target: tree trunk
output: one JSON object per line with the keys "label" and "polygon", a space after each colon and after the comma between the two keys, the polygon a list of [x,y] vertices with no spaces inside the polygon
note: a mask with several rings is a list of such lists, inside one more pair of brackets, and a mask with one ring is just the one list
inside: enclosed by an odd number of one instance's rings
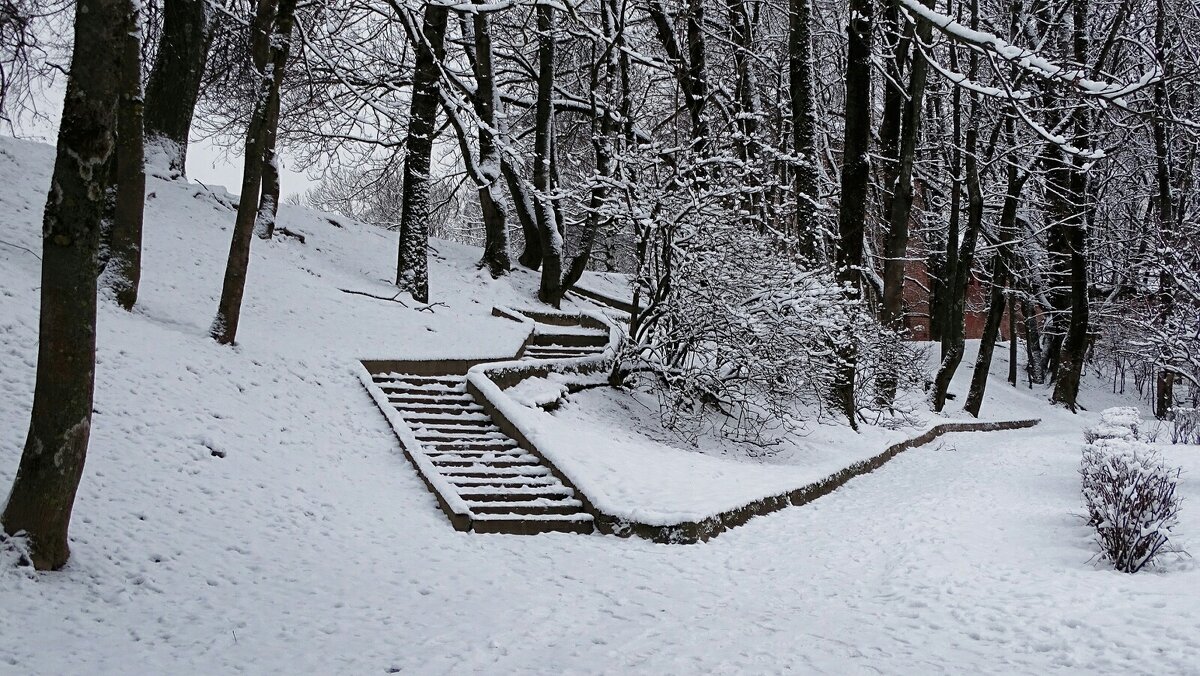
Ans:
{"label": "tree trunk", "polygon": [[[936,295],[937,307],[932,310],[939,318],[936,323],[939,327],[940,357],[944,363],[955,341],[955,325],[957,321],[954,310],[955,287],[958,279],[962,187],[962,154],[960,150],[962,136],[962,88],[954,86],[951,93],[952,121],[952,140],[949,159],[950,169],[950,188],[951,192],[944,263],[938,288],[942,291]],[[956,72],[958,68],[957,50],[950,49],[950,67]],[[940,405],[935,401],[935,410]]]}
{"label": "tree trunk", "polygon": [[[904,91],[904,74],[912,39],[912,31],[907,21],[902,21],[899,0],[884,0],[879,32],[883,43],[881,51],[884,56],[882,63],[884,74],[880,87],[882,91],[882,106],[878,136],[879,140],[876,170],[882,208],[880,216],[883,222],[890,223],[894,207],[901,151],[900,146],[906,95]],[[887,251],[891,238],[890,230],[885,235],[883,256],[884,294],[888,291],[886,284],[886,276],[889,272]],[[880,318],[885,326],[889,326],[883,301],[880,306]],[[886,392],[888,375],[884,372],[880,376],[885,382],[880,383]]]}
{"label": "tree trunk", "polygon": [[410,26],[410,38],[413,42],[416,56],[414,68],[402,193],[402,208],[398,250],[396,285],[420,302],[429,302],[428,273],[428,225],[430,210],[430,165],[439,96],[439,64],[445,56],[444,44],[448,15],[446,5],[426,4],[420,33]]}
{"label": "tree trunk", "polygon": [[[625,90],[624,83],[618,84],[622,77],[619,58],[624,45],[623,33],[618,31],[617,13],[620,11],[613,0],[604,0],[600,6],[603,34],[608,45],[603,54],[603,68],[594,68],[591,86],[593,92],[592,125],[592,141],[596,173],[590,196],[590,201],[578,252],[572,259],[562,282],[564,292],[574,286],[581,278],[588,265],[602,219],[601,212],[608,199],[610,181],[614,171],[614,147],[621,138],[615,111],[627,110],[627,102],[615,103]],[[604,96],[604,106],[599,106],[596,98],[601,91]],[[602,82],[597,81],[602,74]]]}
{"label": "tree trunk", "polygon": [[1017,308],[1015,296],[1010,293],[1008,300],[1009,324],[1009,366],[1007,380],[1011,386],[1016,387],[1018,382],[1018,355]]}
{"label": "tree trunk", "polygon": [[998,252],[993,262],[992,278],[988,309],[975,367],[972,376],[964,409],[974,417],[978,418],[986,388],[993,354],[1005,308],[1005,298],[1004,287],[1007,280],[1005,266]]}
{"label": "tree trunk", "polygon": [[[970,279],[976,245],[982,222],[984,203],[978,165],[977,151],[980,121],[979,101],[976,94],[970,93],[970,110],[968,124],[965,135],[965,150],[966,184],[968,199],[966,229],[954,253],[953,264],[954,275],[949,281],[949,297],[945,306],[946,318],[942,326],[942,360],[934,380],[933,408],[939,413],[944,409],[950,383],[963,357],[965,349],[965,329],[964,322],[965,298]],[[969,56],[968,79],[975,80],[978,70],[978,55],[972,51]],[[978,0],[971,0],[971,28],[978,29],[979,21]],[[948,251],[956,246],[956,242],[952,239],[948,244]],[[958,126],[958,114],[956,101],[956,129]],[[956,64],[956,58],[951,58],[952,69]],[[954,199],[959,199],[956,184]],[[957,223],[953,223],[952,231],[957,231]],[[951,220],[958,214],[952,211]]]}
{"label": "tree trunk", "polygon": [[163,28],[156,59],[147,86],[145,110],[145,134],[149,144],[161,147],[168,157],[170,169],[181,176],[186,174],[186,154],[190,129],[215,23],[215,12],[207,0],[165,0],[163,8]]}
{"label": "tree trunk", "polygon": [[541,239],[537,223],[537,210],[533,200],[521,175],[508,159],[501,157],[501,172],[514,204],[514,210],[521,225],[524,242],[523,250],[518,259],[519,264],[530,270],[540,270],[542,258]]}
{"label": "tree trunk", "polygon": [[555,75],[555,19],[553,6],[541,2],[537,7],[538,59],[539,67],[535,116],[535,129],[533,179],[538,233],[541,245],[542,265],[539,299],[557,308],[560,304],[562,295],[562,259],[563,239],[559,230],[552,197],[552,142],[554,115],[552,98]]}
{"label": "tree trunk", "polygon": [[[1058,189],[1063,191],[1062,207],[1068,211],[1060,221],[1067,258],[1068,298],[1070,313],[1068,328],[1060,349],[1052,401],[1064,404],[1071,412],[1076,412],[1079,387],[1087,341],[1089,314],[1087,259],[1086,177],[1078,159],[1061,159]],[[1087,0],[1073,0],[1073,44],[1076,62],[1085,63],[1088,56],[1087,16],[1088,8]],[[1087,112],[1076,109],[1072,114],[1077,145],[1086,149],[1088,143]]]}
{"label": "tree trunk", "polygon": [[687,24],[686,29],[687,51],[685,56],[675,36],[674,28],[665,8],[659,0],[651,0],[648,9],[658,37],[673,68],[673,73],[683,95],[691,125],[692,136],[691,149],[697,157],[708,156],[710,135],[706,109],[708,90],[704,33],[704,0],[687,0]]}
{"label": "tree trunk", "polygon": [[115,189],[115,204],[107,240],[107,262],[102,276],[103,282],[124,309],[131,311],[137,300],[140,278],[142,232],[146,184],[143,127],[144,104],[141,76],[141,20],[132,6],[125,21],[119,48],[121,59],[121,89],[117,115],[117,143],[110,181]]}
{"label": "tree trunk", "polygon": [[[1171,187],[1167,122],[1168,117],[1166,81],[1159,81],[1155,86],[1154,100],[1156,113],[1153,124],[1153,134],[1156,163],[1156,203],[1160,238],[1165,247],[1175,248],[1173,212],[1174,208]],[[1161,368],[1156,379],[1154,416],[1161,420],[1169,416],[1174,403],[1174,372]],[[1158,296],[1160,321],[1166,324],[1174,310],[1173,281],[1170,274],[1162,273],[1159,277],[1159,292]],[[1167,69],[1166,28],[1166,9],[1164,0],[1158,0],[1155,33],[1156,56],[1163,67]]]}
{"label": "tree trunk", "polygon": [[793,146],[796,162],[794,169],[794,184],[796,204],[796,235],[798,252],[801,258],[815,267],[820,249],[821,236],[817,219],[818,182],[816,140],[816,109],[813,85],[813,65],[811,27],[811,0],[789,0],[789,32],[788,36],[790,97],[792,113]]}
{"label": "tree trunk", "polygon": [[[494,62],[488,13],[480,11],[473,14],[474,62],[477,87],[472,101],[479,119],[479,165],[482,180],[478,191],[485,232],[485,245],[479,267],[486,267],[494,278],[506,274],[511,268],[508,244],[507,207],[501,186],[501,162],[494,131],[500,129],[501,120],[496,113],[502,113],[499,94],[495,85]],[[474,0],[479,5],[484,0]]]}
{"label": "tree trunk", "polygon": [[243,177],[239,202],[218,310],[211,329],[211,336],[221,344],[233,344],[236,339],[254,229],[258,208],[263,167],[266,136],[265,132],[267,107],[274,79],[268,64],[272,35],[276,29],[276,14],[292,14],[297,0],[281,0],[278,6],[274,0],[260,0],[251,31],[251,55],[258,80],[246,136]]}
{"label": "tree trunk", "polygon": [[1026,301],[1023,306],[1023,311],[1026,336],[1027,366],[1030,390],[1034,384],[1045,384],[1044,371],[1042,367],[1043,361],[1041,335],[1038,325],[1038,319],[1033,302]]}
{"label": "tree trunk", "polygon": [[129,0],[78,0],[75,16],[73,53],[59,131],[52,181],[44,213],[38,358],[31,422],[16,476],[1,518],[6,534],[27,536],[32,564],[39,570],[60,569],[69,558],[68,529],[75,495],[83,470],[90,433],[95,373],[98,248],[105,203],[106,174],[100,170],[115,150],[114,124],[121,84],[121,50],[112,48],[123,43],[121,32],[132,9]]}
{"label": "tree trunk", "polygon": [[[927,70],[927,62],[918,50],[914,50],[906,102],[903,107],[902,123],[890,203],[889,222],[884,248],[883,285],[881,308],[881,319],[884,326],[897,332],[904,331],[903,294],[909,235],[909,223],[914,195],[913,177],[917,145],[920,135]],[[894,399],[897,386],[897,375],[890,366],[880,370],[879,384],[881,401],[889,406]],[[915,34],[920,44],[928,44],[933,27],[927,21],[919,20]]]}
{"label": "tree trunk", "polygon": [[735,151],[742,168],[743,189],[738,192],[738,210],[743,216],[744,225],[765,233],[767,224],[762,205],[762,168],[759,163],[760,149],[758,140],[760,117],[758,85],[754,64],[757,57],[755,45],[752,16],[745,0],[727,0],[730,40],[732,44],[735,73],[735,87],[733,101],[734,120],[737,132],[734,138]]}
{"label": "tree trunk", "polygon": [[277,152],[278,129],[281,110],[281,91],[291,47],[291,36],[294,25],[294,5],[281,3],[277,19],[276,38],[270,46],[271,72],[272,81],[265,112],[262,186],[255,226],[257,237],[266,240],[271,239],[275,230],[281,192],[281,188]]}
{"label": "tree trunk", "polygon": [[[886,240],[883,272],[882,319],[884,325],[895,330],[903,329],[903,290],[913,194],[913,174],[920,131],[927,72],[927,61],[915,49],[906,101],[903,107],[902,123],[898,149],[890,211],[887,215],[889,223]],[[932,29],[930,22],[919,20],[916,35],[922,45],[929,42]]]}
{"label": "tree trunk", "polygon": [[[863,281],[864,229],[870,168],[872,13],[872,0],[850,0],[851,19],[848,28],[849,39],[845,80],[845,123],[843,145],[843,158],[836,271],[837,280],[852,299],[861,298]],[[854,394],[857,354],[852,342],[848,340],[838,347],[839,372],[835,387],[835,395],[852,428],[857,429],[857,407]]]}
{"label": "tree trunk", "polygon": [[[1016,221],[1021,191],[1028,175],[1021,175],[1014,161],[1007,162],[1007,188],[998,229],[999,241],[993,260],[988,311],[976,363],[964,409],[974,417],[978,417],[985,392],[995,345],[999,334],[1005,306],[1005,288],[1011,278],[1011,250],[1016,234]],[[1011,146],[1015,146],[1015,129],[1012,115],[1004,120]]]}

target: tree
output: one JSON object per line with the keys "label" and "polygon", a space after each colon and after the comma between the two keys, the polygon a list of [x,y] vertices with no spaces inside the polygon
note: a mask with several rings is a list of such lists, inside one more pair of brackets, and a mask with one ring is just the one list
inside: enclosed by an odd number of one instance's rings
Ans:
{"label": "tree", "polygon": [[181,175],[186,175],[186,156],[191,126],[215,24],[215,15],[212,0],[163,0],[163,27],[156,58],[147,85],[145,109],[145,132],[148,145],[159,148],[166,154],[171,170]]}
{"label": "tree", "polygon": [[278,82],[269,59],[271,44],[289,41],[296,0],[259,0],[251,32],[251,54],[256,79],[251,114],[246,134],[243,177],[239,202],[218,310],[211,329],[211,336],[221,344],[234,344],[238,327],[249,259],[250,247],[260,202],[260,191],[268,133],[268,105]]}
{"label": "tree", "polygon": [[[840,200],[836,276],[851,299],[862,298],[864,254],[864,233],[870,166],[871,56],[872,50],[872,0],[850,0],[851,17],[848,27],[848,47],[845,80],[845,125],[843,143],[841,196]],[[839,349],[838,357],[842,362],[839,378],[834,387],[835,394],[851,426],[857,430],[857,408],[854,396],[855,356],[852,346],[846,342]]]}
{"label": "tree", "polygon": [[423,302],[429,301],[428,262],[428,236],[430,165],[439,99],[439,64],[445,57],[444,43],[448,16],[447,6],[428,2],[425,7],[419,31],[414,20],[404,9],[404,19],[416,56],[413,72],[411,102],[406,143],[402,205],[397,264],[396,284],[400,289],[410,292],[414,299]]}
{"label": "tree", "polygon": [[69,558],[68,529],[76,491],[83,471],[90,434],[95,371],[98,254],[106,181],[104,168],[115,149],[115,118],[121,83],[121,33],[134,9],[128,0],[79,0],[74,23],[74,46],[59,132],[52,180],[43,219],[43,247],[38,359],[31,423],[14,483],[0,519],[7,534],[27,536],[32,564],[39,570],[60,569]]}
{"label": "tree", "polygon": [[801,257],[815,264],[822,239],[817,223],[818,200],[818,183],[816,133],[817,119],[813,77],[811,0],[789,0],[788,64],[789,68],[789,84],[793,137],[793,150],[796,156],[796,165],[794,169],[794,187],[796,203],[796,237]]}
{"label": "tree", "polygon": [[280,200],[281,188],[277,151],[278,134],[281,110],[281,92],[291,49],[291,38],[294,22],[294,13],[281,5],[277,20],[276,37],[270,44],[271,86],[264,114],[263,145],[263,166],[261,184],[261,191],[255,225],[255,232],[259,238],[268,240],[273,237]]}
{"label": "tree", "polygon": [[537,224],[542,254],[542,266],[539,299],[558,308],[562,295],[562,263],[563,241],[554,207],[552,193],[552,137],[554,129],[554,112],[552,99],[555,77],[555,9],[548,3],[538,3],[536,10],[537,16],[538,56],[537,100],[535,112],[533,171],[533,185],[535,193]]}
{"label": "tree", "polygon": [[142,36],[141,23],[136,12],[132,8],[125,18],[121,42],[117,47],[121,55],[120,98],[118,106],[116,131],[117,147],[108,168],[110,175],[110,189],[114,194],[115,201],[104,243],[106,260],[103,275],[103,282],[124,309],[131,310],[136,302],[140,283],[142,232],[146,184],[143,129],[144,103],[141,62]]}

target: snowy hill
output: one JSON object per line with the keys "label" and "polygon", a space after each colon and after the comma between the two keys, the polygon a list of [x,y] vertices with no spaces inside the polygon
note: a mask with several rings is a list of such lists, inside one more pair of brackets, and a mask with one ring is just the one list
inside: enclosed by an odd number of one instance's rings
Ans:
{"label": "snowy hill", "polygon": [[[1043,393],[992,382],[985,413],[997,417],[1043,417],[1032,431],[952,436],[934,447],[914,450],[810,505],[763,517],[708,544],[674,548],[644,541],[574,535],[486,536],[454,532],[398,449],[396,439],[354,374],[358,358],[511,357],[527,329],[491,316],[493,305],[529,305],[537,279],[523,272],[497,281],[474,267],[477,250],[438,241],[431,262],[431,308],[393,303],[394,240],[387,232],[285,205],[280,222],[306,240],[255,241],[237,348],[221,347],[209,338],[233,219],[229,196],[194,184],[149,179],[143,285],[135,313],[101,303],[95,420],[72,528],[72,558],[64,573],[36,576],[0,562],[0,673],[312,673],[859,672],[1191,671],[1200,661],[1200,573],[1188,560],[1130,577],[1093,562],[1089,531],[1077,516],[1080,430],[1091,418],[1048,408]],[[29,417],[37,346],[40,223],[53,149],[0,138],[0,364],[0,484],[11,485]],[[561,425],[589,426],[593,446],[641,435],[609,392],[579,395],[556,418]],[[837,428],[816,433],[770,463],[738,456],[725,461],[760,477],[803,466],[819,450],[825,459],[857,438]],[[1200,507],[1184,504],[1183,536],[1200,534]],[[1199,470],[1195,449],[1170,449],[1173,460]],[[1083,398],[1095,409],[1119,400],[1096,389]],[[673,468],[718,462],[719,448],[696,460]],[[1189,497],[1200,497],[1190,481],[1180,489]]]}

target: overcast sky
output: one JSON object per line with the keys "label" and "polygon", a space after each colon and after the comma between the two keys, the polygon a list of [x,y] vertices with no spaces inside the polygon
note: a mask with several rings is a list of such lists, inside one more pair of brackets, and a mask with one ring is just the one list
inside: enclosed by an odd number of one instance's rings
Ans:
{"label": "overcast sky", "polygon": [[[206,140],[194,140],[189,145],[187,165],[188,178],[202,182],[209,186],[223,186],[233,195],[240,191],[242,168],[242,151],[240,143],[232,152],[227,153]],[[56,141],[57,125],[60,118],[65,89],[65,79],[59,78],[53,85],[38,96],[41,119],[20,118],[15,125],[16,137],[54,145]],[[314,185],[317,181],[310,180],[299,167],[292,166],[295,161],[284,155],[281,169],[281,188],[284,196],[303,192]],[[11,133],[7,127],[2,127],[0,132],[7,136]]]}

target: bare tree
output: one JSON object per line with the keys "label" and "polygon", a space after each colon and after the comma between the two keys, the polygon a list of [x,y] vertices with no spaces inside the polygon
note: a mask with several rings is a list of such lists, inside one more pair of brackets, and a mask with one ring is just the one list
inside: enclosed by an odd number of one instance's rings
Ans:
{"label": "bare tree", "polygon": [[98,248],[104,210],[105,166],[115,149],[114,126],[121,83],[121,50],[112,47],[121,44],[121,30],[128,26],[133,7],[129,0],[79,0],[75,17],[74,48],[68,79],[51,186],[44,213],[41,297],[37,374],[30,427],[15,480],[0,520],[6,533],[28,537],[31,562],[38,569],[60,569],[69,558],[68,528],[89,442],[95,374]]}

